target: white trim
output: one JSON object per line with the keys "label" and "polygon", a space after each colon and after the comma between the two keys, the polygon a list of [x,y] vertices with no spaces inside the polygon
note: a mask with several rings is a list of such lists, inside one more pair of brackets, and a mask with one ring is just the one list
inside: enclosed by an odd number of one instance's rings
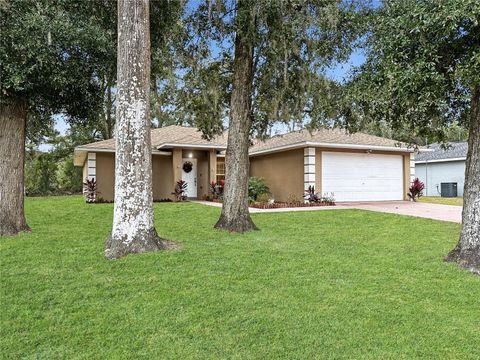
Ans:
{"label": "white trim", "polygon": [[87,155],[87,178],[91,180],[93,179],[96,180],[96,153],[94,152],[88,152]]}
{"label": "white trim", "polygon": [[[99,153],[115,153],[115,150],[102,148],[96,148],[90,147],[86,148],[86,147],[79,146],[74,149],[74,152],[79,151],[92,152]],[[152,150],[152,154],[157,155],[164,155],[169,156],[173,153],[166,151]]]}
{"label": "white trim", "polygon": [[315,148],[305,148],[304,151],[304,156],[313,156],[314,158],[315,154]]}
{"label": "white trim", "polygon": [[304,190],[306,191],[311,186],[315,186],[316,177],[315,168],[315,160],[316,162],[315,153],[315,148],[309,147],[305,148],[304,149]]}
{"label": "white trim", "polygon": [[156,148],[159,149],[166,147],[171,147],[180,148],[178,147],[189,149],[187,148],[204,149],[220,149],[225,150],[227,147],[223,145],[201,145],[191,144],[171,143],[165,143],[161,145]]}
{"label": "white trim", "polygon": [[[349,144],[324,143],[320,142],[312,142],[306,141],[297,143],[281,146],[274,148],[250,152],[249,155],[252,156],[282,151],[292,149],[308,147],[325,147],[330,148],[349,149],[374,150],[398,152],[406,152],[413,153],[415,150],[412,148],[404,148],[388,146],[369,145]],[[424,150],[430,150],[429,148]]]}
{"label": "white trim", "polygon": [[152,155],[158,155],[171,156],[172,154],[172,152],[166,151],[152,150]]}
{"label": "white trim", "polygon": [[434,163],[447,162],[462,161],[466,161],[466,157],[461,157],[459,158],[452,158],[444,159],[426,160],[421,160],[415,161],[415,164],[419,164]]}
{"label": "white trim", "polygon": [[304,182],[307,183],[311,183],[311,185],[314,185],[315,183],[315,173],[305,173],[304,176]]}
{"label": "white trim", "polygon": [[304,164],[304,173],[315,173],[315,164]]}

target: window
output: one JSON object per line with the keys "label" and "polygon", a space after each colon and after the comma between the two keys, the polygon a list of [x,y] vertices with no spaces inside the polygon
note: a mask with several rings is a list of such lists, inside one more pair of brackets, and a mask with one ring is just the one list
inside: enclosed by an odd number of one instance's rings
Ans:
{"label": "window", "polygon": [[216,182],[218,183],[220,181],[225,179],[225,158],[217,158],[216,175]]}

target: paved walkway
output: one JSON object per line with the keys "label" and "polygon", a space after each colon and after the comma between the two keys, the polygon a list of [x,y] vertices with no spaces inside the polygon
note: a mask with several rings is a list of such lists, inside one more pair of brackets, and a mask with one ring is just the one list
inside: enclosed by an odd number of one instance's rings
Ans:
{"label": "paved walkway", "polygon": [[[339,203],[335,206],[313,207],[284,208],[272,209],[264,209],[250,208],[250,213],[292,212],[293,211],[317,211],[330,210],[357,209],[389,213],[419,217],[452,222],[461,223],[462,206],[458,206],[402,201],[380,201],[376,202],[343,202]],[[221,207],[221,203],[210,202],[206,201],[194,201],[194,202],[210,206]]]}
{"label": "paved walkway", "polygon": [[365,210],[374,211],[419,217],[461,223],[462,211],[462,206],[444,205],[440,204],[424,203],[404,201],[386,201],[384,202],[363,202],[341,203],[341,206],[345,206]]}

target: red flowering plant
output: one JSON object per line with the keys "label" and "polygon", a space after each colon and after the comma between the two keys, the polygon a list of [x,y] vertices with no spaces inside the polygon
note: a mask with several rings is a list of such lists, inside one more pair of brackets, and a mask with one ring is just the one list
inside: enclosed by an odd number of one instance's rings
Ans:
{"label": "red flowering plant", "polygon": [[409,189],[408,197],[413,201],[416,201],[423,195],[424,185],[418,178],[415,178],[411,185]]}
{"label": "red flowering plant", "polygon": [[188,185],[186,181],[179,179],[176,183],[176,185],[173,192],[172,193],[175,197],[176,201],[183,201],[187,199],[187,195],[186,194]]}
{"label": "red flowering plant", "polygon": [[83,184],[83,191],[87,203],[95,203],[97,200],[97,193],[98,195],[97,187],[97,183],[95,179],[94,178],[90,179],[86,178],[84,183]]}
{"label": "red flowering plant", "polygon": [[309,186],[307,190],[305,190],[304,198],[310,203],[317,203],[321,201],[321,197],[315,191],[315,187],[313,186]]}
{"label": "red flowering plant", "polygon": [[218,182],[211,181],[209,185],[211,194],[213,199],[221,199],[223,196],[223,192],[225,181],[223,180],[221,180]]}

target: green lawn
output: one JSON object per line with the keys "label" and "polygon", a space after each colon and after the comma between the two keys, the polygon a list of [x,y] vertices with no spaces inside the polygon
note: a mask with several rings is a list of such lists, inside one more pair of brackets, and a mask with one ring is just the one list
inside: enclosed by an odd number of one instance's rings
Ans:
{"label": "green lawn", "polygon": [[437,196],[422,196],[424,197],[420,197],[419,201],[422,202],[438,204],[450,205],[463,206],[463,198],[459,197],[453,198],[449,198]]}
{"label": "green lawn", "polygon": [[459,231],[459,224],[355,210],[340,210],[252,215],[261,230],[244,235],[233,235],[211,229],[219,214],[219,209],[190,203],[161,203],[155,205],[157,229],[162,236],[182,242],[182,250],[128,256],[115,262],[103,259],[103,243],[112,225],[112,204],[86,205],[80,197],[30,198],[26,203],[27,219],[34,232],[14,238],[1,238],[1,296],[0,357],[15,359],[128,359],[212,359],[216,358],[301,359],[307,358],[364,359],[408,359],[417,358],[480,359],[480,278],[451,264],[442,262],[442,258],[455,244]]}

